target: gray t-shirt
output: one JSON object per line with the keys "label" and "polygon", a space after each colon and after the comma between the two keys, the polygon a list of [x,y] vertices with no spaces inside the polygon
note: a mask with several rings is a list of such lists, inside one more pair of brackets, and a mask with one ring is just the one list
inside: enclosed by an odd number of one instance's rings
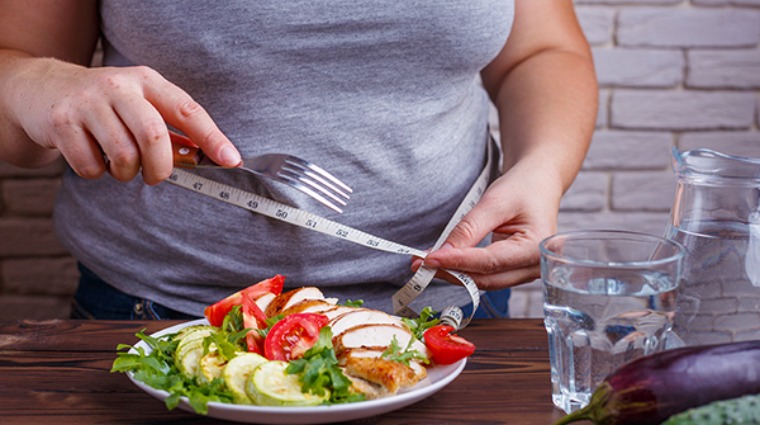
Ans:
{"label": "gray t-shirt", "polygon": [[[238,171],[198,171],[206,177],[283,202],[392,241],[424,250],[433,244],[483,166],[489,101],[479,82],[479,71],[499,53],[509,35],[514,13],[513,1],[499,0],[452,1],[282,0],[208,2],[200,0],[176,2],[103,0],[101,6],[106,66],[148,65],[185,90],[206,109],[244,156],[274,152],[291,153],[323,166],[353,187],[354,193],[344,214],[335,214],[300,192],[276,182],[257,179]],[[390,311],[390,296],[411,277],[410,257],[377,251],[261,216],[165,182],[156,186],[144,185],[139,178],[125,184],[108,177],[86,181],[67,171],[56,207],[55,219],[60,238],[75,257],[116,288],[187,313],[201,315],[203,306],[241,288],[278,273],[286,276],[286,287],[317,285],[329,296],[364,300],[368,306]],[[437,308],[468,303],[464,289],[441,283],[420,302]]]}

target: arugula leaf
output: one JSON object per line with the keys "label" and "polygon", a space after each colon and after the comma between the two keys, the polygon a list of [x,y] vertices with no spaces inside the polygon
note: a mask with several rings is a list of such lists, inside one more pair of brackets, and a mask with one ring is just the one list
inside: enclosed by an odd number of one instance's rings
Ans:
{"label": "arugula leaf", "polygon": [[415,360],[428,364],[429,362],[428,358],[417,350],[411,348],[413,340],[411,338],[406,348],[402,350],[398,343],[397,339],[394,335],[390,344],[385,351],[381,354],[381,358],[401,363],[407,366],[410,366],[410,361]]}
{"label": "arugula leaf", "polygon": [[316,343],[299,359],[291,361],[285,371],[290,374],[298,374],[302,392],[323,396],[327,390],[330,395],[329,404],[352,402],[364,400],[364,396],[351,390],[352,383],[349,378],[345,376],[339,367],[332,343],[332,332],[329,325],[321,329]]}
{"label": "arugula leaf", "polygon": [[171,334],[160,337],[146,336],[143,329],[135,335],[144,342],[152,349],[149,354],[141,347],[134,347],[137,353],[128,353],[132,346],[124,344],[117,345],[117,356],[112,365],[111,372],[132,372],[135,379],[154,388],[167,391],[170,395],[164,401],[169,410],[176,408],[181,397],[187,397],[191,405],[196,412],[204,415],[208,413],[207,402],[212,401],[231,403],[233,399],[232,395],[226,388],[222,380],[216,379],[209,384],[201,385],[195,379],[187,377],[178,370],[174,362],[173,356],[180,340],[175,339],[176,334]]}
{"label": "arugula leaf", "polygon": [[358,300],[354,300],[348,299],[341,305],[348,307],[362,307],[364,303],[364,301],[360,299]]}
{"label": "arugula leaf", "polygon": [[402,321],[410,328],[416,339],[422,341],[424,332],[428,329],[436,325],[441,321],[436,316],[438,313],[428,306],[421,311],[419,318],[414,319],[406,318],[402,318]]}

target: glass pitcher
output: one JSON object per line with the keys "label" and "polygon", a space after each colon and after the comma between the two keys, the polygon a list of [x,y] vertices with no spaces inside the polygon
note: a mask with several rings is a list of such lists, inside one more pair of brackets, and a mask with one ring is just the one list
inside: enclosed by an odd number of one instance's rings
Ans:
{"label": "glass pitcher", "polygon": [[673,331],[675,335],[673,345],[700,345],[760,339],[760,159],[730,155],[707,149],[698,149],[682,152],[673,148],[673,167],[677,177],[677,188],[666,236],[684,245],[687,251],[684,261]]}

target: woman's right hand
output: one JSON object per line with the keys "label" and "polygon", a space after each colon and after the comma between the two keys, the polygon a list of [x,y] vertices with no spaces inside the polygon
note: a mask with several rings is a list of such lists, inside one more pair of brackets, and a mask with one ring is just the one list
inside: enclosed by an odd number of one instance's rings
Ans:
{"label": "woman's right hand", "polygon": [[43,148],[59,151],[77,174],[85,178],[97,178],[107,172],[117,179],[123,181],[131,180],[141,171],[144,182],[155,185],[170,176],[173,166],[172,153],[167,124],[181,131],[197,144],[210,158],[221,165],[234,166],[241,162],[239,152],[220,130],[206,111],[183,90],[166,80],[156,71],[144,66],[117,68],[89,68],[54,59],[40,58],[17,58],[13,68],[18,71],[5,82],[8,89],[6,110],[11,120],[21,127],[31,141]]}

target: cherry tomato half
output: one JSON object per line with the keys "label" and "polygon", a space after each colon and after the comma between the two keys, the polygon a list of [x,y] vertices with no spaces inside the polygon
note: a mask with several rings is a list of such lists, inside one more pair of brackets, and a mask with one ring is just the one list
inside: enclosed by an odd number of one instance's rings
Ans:
{"label": "cherry tomato half", "polygon": [[476,345],[459,336],[452,333],[455,329],[451,326],[447,325],[436,325],[425,331],[423,335],[425,343],[431,353],[433,362],[443,365],[454,363],[473,354]]}
{"label": "cherry tomato half", "polygon": [[328,324],[329,320],[326,316],[320,314],[308,313],[300,313],[287,316],[273,325],[268,334],[264,343],[264,353],[266,358],[270,360],[281,360],[288,361],[300,358],[310,348],[317,342],[320,329]]}
{"label": "cherry tomato half", "polygon": [[212,326],[221,326],[225,317],[234,306],[242,304],[244,294],[254,299],[260,295],[270,292],[278,295],[282,293],[284,282],[284,276],[278,274],[271,278],[263,280],[231,295],[209,306],[204,309],[204,315]]}

